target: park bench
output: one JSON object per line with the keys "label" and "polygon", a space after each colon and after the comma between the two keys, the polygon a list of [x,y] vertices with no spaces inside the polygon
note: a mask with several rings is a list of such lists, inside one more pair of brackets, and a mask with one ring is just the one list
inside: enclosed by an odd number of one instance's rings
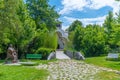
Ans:
{"label": "park bench", "polygon": [[119,58],[119,54],[115,53],[117,54],[113,53],[109,53],[107,57],[107,59],[112,59],[110,58],[114,59],[118,59]]}
{"label": "park bench", "polygon": [[26,54],[26,58],[29,59],[41,59],[42,58],[42,54]]}

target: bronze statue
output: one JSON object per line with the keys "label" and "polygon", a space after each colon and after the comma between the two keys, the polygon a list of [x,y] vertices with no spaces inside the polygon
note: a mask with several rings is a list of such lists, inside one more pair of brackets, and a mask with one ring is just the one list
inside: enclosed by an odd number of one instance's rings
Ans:
{"label": "bronze statue", "polygon": [[12,44],[10,44],[10,46],[8,48],[7,52],[7,56],[5,60],[6,64],[8,59],[12,59],[12,62],[15,63],[18,61],[17,54],[16,50],[13,48]]}

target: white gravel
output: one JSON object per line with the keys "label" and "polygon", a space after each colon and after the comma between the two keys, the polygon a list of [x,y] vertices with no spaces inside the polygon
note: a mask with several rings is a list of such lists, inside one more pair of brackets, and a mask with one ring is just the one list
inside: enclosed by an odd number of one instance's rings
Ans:
{"label": "white gravel", "polygon": [[98,67],[91,65],[85,63],[81,61],[77,62],[79,61],[69,60],[59,60],[61,61],[52,62],[47,65],[48,64],[41,64],[35,68],[40,69],[46,69],[50,72],[50,76],[48,76],[47,80],[94,80],[94,75],[99,72],[103,70],[105,68]]}

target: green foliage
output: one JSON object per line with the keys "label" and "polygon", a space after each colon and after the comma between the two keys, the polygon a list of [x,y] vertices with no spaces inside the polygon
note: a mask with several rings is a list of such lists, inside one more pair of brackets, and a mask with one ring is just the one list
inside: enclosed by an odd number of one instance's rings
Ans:
{"label": "green foliage", "polygon": [[[80,21],[77,20],[73,22],[68,29],[69,34],[68,39],[69,37],[69,41],[66,43],[65,48],[67,50],[73,50],[74,52],[75,48],[76,48],[78,47],[79,43],[78,45],[76,44],[80,42],[77,42],[78,37],[77,39],[77,36],[81,34],[79,34],[80,32],[77,33],[77,29],[83,29],[82,24]],[[74,45],[74,43],[75,43],[75,44]],[[78,50],[79,49],[77,49],[77,50]]]}
{"label": "green foliage", "polygon": [[[110,51],[113,51],[120,47],[119,43],[120,45],[119,39],[120,41],[119,37],[120,38],[119,34],[120,28],[120,22],[119,24],[120,20],[120,10],[117,14],[116,12],[116,17],[115,18],[109,14],[107,18],[106,17],[106,22],[110,24],[110,26],[108,25],[106,26],[108,31],[110,32],[108,33],[107,34],[106,42],[110,47]],[[108,18],[109,16],[109,20]],[[106,24],[105,22],[104,24]],[[118,49],[118,51],[119,51],[119,50]],[[116,52],[116,51],[115,50],[115,52]]]}
{"label": "green foliage", "polygon": [[53,7],[48,4],[48,0],[26,0],[26,4],[23,0],[0,0],[0,36],[1,36],[0,41],[0,53],[6,53],[7,48],[10,43],[14,45],[14,46],[18,51],[19,56],[24,54],[25,53],[32,53],[36,52],[37,49],[41,47],[45,47],[49,48],[56,49],[57,45],[57,36],[55,32],[56,24],[58,24],[59,21],[56,20],[59,16],[57,12],[53,9],[55,8]]}
{"label": "green foliage", "polygon": [[76,51],[73,46],[72,41],[67,41],[65,47],[64,48],[64,52],[67,50],[72,51]]}
{"label": "green foliage", "polygon": [[120,46],[120,24],[118,25],[113,25],[112,28],[113,28],[110,36],[109,43],[112,45]]}
{"label": "green foliage", "polygon": [[57,28],[56,27],[57,22],[56,19],[58,19],[59,15],[57,13],[54,9],[54,7],[52,7],[48,4],[48,0],[26,0],[26,3],[28,7],[28,9],[32,18],[33,18],[36,24],[38,30],[39,29],[42,27],[40,24],[46,24],[46,27],[50,30]]}
{"label": "green foliage", "polygon": [[72,44],[74,49],[78,51],[82,51],[83,52],[85,56],[99,56],[99,55],[107,53],[109,48],[108,47],[105,42],[106,40],[106,34],[104,32],[104,28],[99,26],[100,25],[87,25],[86,28],[82,27],[76,27],[75,31],[72,32],[72,34],[70,34],[70,40],[72,40]]}
{"label": "green foliage", "polygon": [[36,50],[44,45],[44,43],[46,35],[48,32],[46,28],[42,29],[44,30],[37,30],[35,36],[34,37],[30,42],[28,46],[28,51],[26,52],[31,53],[35,53]]}
{"label": "green foliage", "polygon": [[113,29],[112,25],[115,24],[115,18],[112,16],[114,16],[112,11],[110,11],[103,24],[103,26],[105,30],[106,36],[107,34],[106,40],[106,44],[109,45],[110,48],[114,47],[114,45],[110,44],[109,41],[111,38],[111,33],[113,30],[111,29]]}
{"label": "green foliage", "polygon": [[57,45],[57,36],[55,32],[56,26],[56,24],[59,22],[56,20],[59,16],[55,10],[54,12],[54,7],[52,7],[48,4],[48,0],[26,0],[26,2],[27,8],[29,12],[31,17],[35,22],[36,27],[35,34],[31,41],[29,42],[28,47],[28,51],[26,52],[31,53],[35,53],[38,48],[42,47],[56,49]]}
{"label": "green foliage", "polygon": [[[6,53],[6,51],[8,44],[12,43],[16,48],[18,51],[18,52],[20,55],[28,52],[29,53],[35,53],[39,48],[43,47],[52,49],[56,49],[57,47],[57,35],[55,31],[56,29],[56,25],[60,23],[61,22],[57,20],[59,16],[57,12],[53,9],[55,9],[53,5],[53,7],[48,4],[48,0],[26,0],[26,4],[23,0],[0,0],[0,46],[0,53]],[[71,50],[75,50],[85,52],[83,53],[87,56],[97,56],[108,52],[109,49],[114,50],[119,49],[120,45],[120,38],[119,34],[120,30],[120,10],[117,14],[116,12],[116,18],[114,18],[114,16],[113,12],[110,11],[104,22],[103,27],[96,25],[87,25],[85,29],[85,26],[84,28],[81,22],[77,20],[72,23],[68,29],[69,35],[69,40],[66,45],[65,48]]]}
{"label": "green foliage", "polygon": [[105,28],[106,33],[109,35],[112,29],[112,24],[114,21],[113,12],[111,10],[105,20],[103,25]]}
{"label": "green foliage", "polygon": [[45,47],[55,49],[57,48],[57,34],[53,31],[49,32],[49,33],[45,35],[44,46]]}
{"label": "green foliage", "polygon": [[114,13],[110,11],[104,22],[103,26],[95,25],[87,25],[86,27],[82,27],[82,23],[81,22],[77,20],[72,23],[68,29],[69,33],[69,40],[71,41],[67,42],[70,44],[66,47],[73,48],[78,51],[82,51],[85,55],[86,56],[98,56],[102,54],[105,54],[109,52],[114,50],[116,52],[120,51],[120,50],[116,50],[119,49],[120,45],[120,41],[119,37],[120,38],[119,34],[120,30],[119,27],[120,23],[119,25],[120,12],[116,13],[117,17],[115,18],[113,14]]}
{"label": "green foliage", "polygon": [[18,32],[20,36],[18,38],[15,44],[16,44],[21,54],[22,53],[26,52],[27,45],[28,45],[30,41],[34,38],[35,34],[35,31],[36,27],[35,23],[31,18],[29,15],[26,5],[25,6],[24,2],[21,1],[19,4],[20,4],[19,8],[17,12],[17,13],[19,16],[19,18],[22,23],[21,26],[22,24],[22,31],[20,32],[17,31],[17,34]]}
{"label": "green foliage", "polygon": [[16,42],[20,36],[19,31],[20,33],[22,29],[21,24],[21,23],[17,14],[17,11],[19,7],[19,2],[22,0],[13,1],[15,0],[6,0],[8,1],[4,0],[1,0],[0,2],[3,6],[0,10],[0,26],[1,32],[0,30],[1,40],[0,38],[1,44],[0,43],[1,47],[1,51],[2,49],[1,53],[4,53],[6,49],[7,44],[10,43]]}
{"label": "green foliage", "polygon": [[35,53],[37,49],[41,47],[50,48],[55,50],[57,47],[57,34],[53,31],[49,32],[48,30],[44,28],[44,30],[41,30],[37,31],[36,35],[32,41],[30,43],[28,49],[29,49],[28,53]]}
{"label": "green foliage", "polygon": [[99,56],[99,55],[107,53],[108,49],[106,44],[105,43],[105,39],[106,35],[104,33],[104,28],[103,28],[98,25],[92,25],[94,26],[90,25],[91,26],[88,25],[85,30],[86,30],[84,34],[83,41],[82,40],[83,44],[82,43],[83,50],[82,50],[85,54],[85,56]]}
{"label": "green foliage", "polygon": [[116,13],[117,18],[116,16],[116,23],[119,24],[120,24],[120,9],[118,13]]}
{"label": "green foliage", "polygon": [[68,29],[68,32],[70,32],[74,31],[77,27],[81,27],[82,26],[82,22],[81,22],[77,20],[73,22]]}
{"label": "green foliage", "polygon": [[42,59],[47,59],[48,55],[52,52],[50,51],[53,51],[53,49],[47,48],[40,48],[34,53],[41,54],[42,54]]}
{"label": "green foliage", "polygon": [[22,54],[22,53],[26,52],[26,50],[28,43],[32,40],[35,35],[35,30],[36,26],[34,21],[33,21],[29,15],[27,8],[23,1],[24,0],[8,0],[6,1],[4,0],[3,5],[5,6],[1,9],[0,14],[0,19],[1,23],[0,24],[2,31],[0,33],[1,37],[0,42],[1,42],[0,46],[1,45],[0,49],[1,47],[0,52],[2,53],[6,53],[6,50],[9,43],[12,43],[18,51],[18,54]]}
{"label": "green foliage", "polygon": [[80,27],[78,27],[75,29],[75,33],[73,39],[73,45],[76,50],[79,51],[81,50],[83,46],[82,45],[82,41],[84,34],[84,29]]}
{"label": "green foliage", "polygon": [[120,33],[119,35],[120,28],[120,24],[113,24],[112,26],[112,30],[109,37],[110,37],[108,42],[110,45],[110,51],[113,52],[120,52],[120,35],[119,37]]}

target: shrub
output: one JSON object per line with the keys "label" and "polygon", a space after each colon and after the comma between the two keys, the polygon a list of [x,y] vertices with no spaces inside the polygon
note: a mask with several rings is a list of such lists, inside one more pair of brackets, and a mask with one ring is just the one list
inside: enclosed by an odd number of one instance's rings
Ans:
{"label": "shrub", "polygon": [[50,32],[45,35],[44,44],[43,46],[49,48],[56,49],[57,47],[57,34],[53,31]]}
{"label": "shrub", "polygon": [[50,51],[53,51],[53,49],[45,48],[40,48],[35,52],[38,54],[42,54],[42,59],[47,59],[48,55],[52,52]]}

